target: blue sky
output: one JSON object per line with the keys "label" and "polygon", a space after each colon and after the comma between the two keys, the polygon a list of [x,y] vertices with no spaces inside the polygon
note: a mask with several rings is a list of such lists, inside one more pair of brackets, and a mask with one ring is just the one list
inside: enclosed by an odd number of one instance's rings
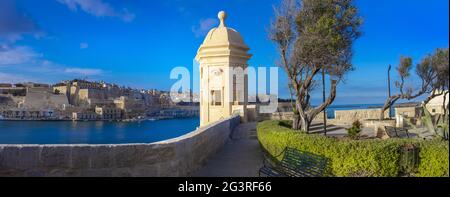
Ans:
{"label": "blue sky", "polygon": [[[94,80],[103,80],[137,88],[154,88],[168,90],[175,81],[168,78],[173,67],[184,66],[191,68],[193,59],[208,30],[218,24],[217,12],[224,9],[228,14],[227,25],[239,31],[250,48],[253,56],[249,63],[253,66],[273,66],[278,57],[273,44],[267,38],[267,31],[273,12],[273,5],[279,4],[279,0],[165,0],[155,1],[139,0],[42,0],[38,1],[26,0],[0,0],[0,82],[16,82],[29,81],[53,83],[66,79],[83,78]],[[353,60],[356,70],[348,74],[344,83],[339,86],[335,104],[364,103],[382,103],[386,97],[386,69],[389,64],[396,66],[401,55],[408,55],[414,58],[414,64],[437,47],[448,47],[449,21],[449,0],[443,0],[377,0],[360,0],[356,2],[364,21],[362,28],[363,35],[354,45],[355,54]],[[288,93],[285,74],[280,70],[279,95],[286,98]],[[313,95],[313,103],[321,99],[318,92]],[[413,85],[419,83],[414,76],[408,82]]]}

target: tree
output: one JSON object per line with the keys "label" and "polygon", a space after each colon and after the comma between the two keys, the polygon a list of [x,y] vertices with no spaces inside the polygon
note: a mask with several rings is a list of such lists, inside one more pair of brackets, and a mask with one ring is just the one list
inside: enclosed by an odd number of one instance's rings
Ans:
{"label": "tree", "polygon": [[[448,125],[448,119],[447,115],[448,105],[445,103],[449,102],[446,100],[449,93],[449,52],[448,48],[444,49],[439,49],[439,47],[431,57],[429,61],[433,70],[435,70],[437,76],[436,76],[435,80],[432,85],[432,92],[422,103],[422,108],[427,111],[426,105],[434,98],[438,96],[443,96],[443,104],[442,102],[443,114],[442,119],[444,123]],[[440,122],[441,116],[440,115],[436,122]]]}
{"label": "tree", "polygon": [[417,64],[415,69],[416,75],[421,79],[421,85],[416,92],[412,87],[405,88],[405,81],[410,75],[412,67],[412,58],[408,57],[401,57],[397,70],[400,80],[396,82],[396,86],[399,90],[399,93],[388,97],[384,105],[380,114],[380,120],[384,120],[384,112],[389,108],[395,104],[398,100],[402,99],[411,100],[416,98],[425,94],[429,94],[422,104],[424,107],[430,100],[445,93],[443,90],[448,89],[448,48],[446,49],[437,49],[435,53],[428,55],[418,64]]}
{"label": "tree", "polygon": [[[336,94],[337,85],[340,83],[347,72],[353,69],[351,59],[353,55],[352,46],[353,42],[360,36],[359,28],[363,20],[358,15],[357,9],[353,4],[353,0],[303,0],[301,3],[295,0],[284,0],[279,7],[275,8],[275,18],[271,25],[269,37],[277,46],[281,59],[280,66],[284,68],[288,76],[290,89],[295,99],[294,120],[293,129],[301,129],[308,132],[311,123],[314,118],[334,101]],[[323,70],[330,80],[330,88],[328,96],[324,103],[312,108],[310,101],[311,93],[316,86],[315,77]]]}
{"label": "tree", "polygon": [[[448,91],[449,85],[449,52],[448,48],[444,49],[437,48],[433,55],[429,55],[429,56],[425,58],[422,64],[426,64],[436,75],[431,84],[430,83],[432,93],[422,102],[423,108],[434,98],[438,96],[444,95],[444,99],[448,93]],[[444,111],[445,113],[445,98],[444,101]],[[423,70],[419,72],[424,72]]]}

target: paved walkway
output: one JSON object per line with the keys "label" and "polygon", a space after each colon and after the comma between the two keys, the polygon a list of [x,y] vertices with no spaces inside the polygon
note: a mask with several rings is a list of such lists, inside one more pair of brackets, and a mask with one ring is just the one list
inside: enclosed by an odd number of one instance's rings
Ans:
{"label": "paved walkway", "polygon": [[[347,135],[347,131],[346,129],[350,127],[348,126],[339,126],[331,124],[327,124],[327,136],[340,137]],[[324,126],[323,122],[315,121],[310,126],[310,132],[316,134],[324,134]]]}
{"label": "paved walkway", "polygon": [[240,125],[234,129],[231,138],[219,152],[211,157],[203,167],[198,172],[193,174],[194,177],[258,177],[258,171],[263,163],[263,154],[256,135],[256,123],[246,123]]}
{"label": "paved walkway", "polygon": [[[231,139],[221,148],[221,150],[210,158],[202,168],[192,175],[194,177],[258,177],[258,170],[263,166],[263,153],[257,139],[256,128],[256,122],[251,123],[247,123],[241,124],[234,129]],[[347,134],[346,128],[350,126],[338,126],[331,124],[327,125],[327,136],[341,137]],[[323,134],[323,123],[319,122],[314,122],[311,126],[312,133]],[[363,134],[367,132],[369,136],[374,131],[368,130],[363,130]]]}

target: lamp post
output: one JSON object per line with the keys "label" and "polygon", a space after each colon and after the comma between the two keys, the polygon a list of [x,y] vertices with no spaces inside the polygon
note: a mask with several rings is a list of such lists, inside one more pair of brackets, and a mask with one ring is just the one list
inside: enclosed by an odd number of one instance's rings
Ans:
{"label": "lamp post", "polygon": [[[325,106],[323,113],[324,129],[324,133],[326,137],[327,134],[327,113],[326,113],[327,111]],[[326,97],[325,92],[325,72],[324,70],[326,69],[322,69],[322,79],[323,95],[323,103],[325,103],[325,95]]]}
{"label": "lamp post", "polygon": [[[389,65],[388,68],[388,96],[390,99],[391,95],[390,78],[391,65]],[[390,106],[389,111],[389,118],[393,117],[392,116],[391,112],[392,110],[392,106]]]}

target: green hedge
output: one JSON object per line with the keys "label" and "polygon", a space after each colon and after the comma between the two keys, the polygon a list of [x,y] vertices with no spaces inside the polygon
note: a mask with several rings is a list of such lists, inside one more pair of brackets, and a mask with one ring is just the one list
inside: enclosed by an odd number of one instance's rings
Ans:
{"label": "green hedge", "polygon": [[449,146],[448,141],[440,141],[434,140],[436,141],[424,141],[420,143],[420,161],[419,165],[418,170],[419,171],[417,175],[418,176],[426,177],[449,176]]}
{"label": "green hedge", "polygon": [[418,168],[418,172],[412,176],[449,176],[449,145],[447,141],[435,140],[426,141],[417,139],[394,139],[382,140],[378,139],[364,140],[339,139],[331,138],[320,135],[307,134],[302,132],[295,131],[287,127],[289,123],[285,121],[266,121],[258,123],[257,130],[259,142],[266,151],[273,156],[278,154],[286,147],[291,147],[321,155],[330,159],[331,161],[329,172],[329,176],[357,176],[392,177],[399,176],[399,169],[400,148],[408,144],[412,144],[420,147],[420,162]]}

